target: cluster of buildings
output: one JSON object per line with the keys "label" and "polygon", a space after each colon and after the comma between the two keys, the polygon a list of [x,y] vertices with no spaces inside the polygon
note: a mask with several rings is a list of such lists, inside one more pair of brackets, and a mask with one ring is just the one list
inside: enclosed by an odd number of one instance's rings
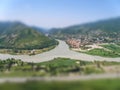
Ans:
{"label": "cluster of buildings", "polygon": [[66,42],[69,46],[70,45],[71,48],[80,48],[81,44],[81,41],[79,39],[75,39],[73,38],[71,39],[67,39]]}
{"label": "cluster of buildings", "polygon": [[99,36],[86,35],[82,36],[84,35],[81,35],[77,36],[66,36],[66,41],[68,45],[72,48],[81,48],[82,46],[85,47],[87,45],[99,44],[104,43],[120,43],[120,39],[119,36],[113,36],[115,37],[104,35],[97,35]]}
{"label": "cluster of buildings", "polygon": [[97,39],[96,40],[92,39],[80,38],[81,39],[72,38],[68,38],[66,41],[67,44],[72,48],[79,48],[83,46],[90,45],[92,45],[94,43],[102,43],[104,41]]}

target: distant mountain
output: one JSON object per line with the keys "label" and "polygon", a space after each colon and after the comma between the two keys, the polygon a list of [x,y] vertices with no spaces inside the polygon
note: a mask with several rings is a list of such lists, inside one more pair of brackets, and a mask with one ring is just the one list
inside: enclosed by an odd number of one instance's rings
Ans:
{"label": "distant mountain", "polygon": [[35,26],[30,27],[34,29],[34,30],[38,30],[37,31],[42,33],[45,34],[47,33],[47,30],[46,29]]}
{"label": "distant mountain", "polygon": [[35,29],[28,26],[20,22],[0,22],[0,48],[16,49],[39,49],[51,46],[56,44],[56,41],[47,37],[43,34],[39,32]]}
{"label": "distant mountain", "polygon": [[50,34],[57,37],[63,37],[67,35],[79,36],[80,35],[96,36],[105,36],[116,37],[120,37],[120,17],[116,18],[115,18],[104,20],[102,20],[94,22],[84,24],[76,25],[64,28],[60,28],[56,29],[58,28],[54,29],[56,28],[50,30]]}

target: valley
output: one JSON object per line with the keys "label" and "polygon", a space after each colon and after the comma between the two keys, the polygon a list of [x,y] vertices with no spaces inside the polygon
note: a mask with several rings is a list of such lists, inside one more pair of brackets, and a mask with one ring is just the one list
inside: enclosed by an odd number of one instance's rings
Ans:
{"label": "valley", "polygon": [[59,40],[58,39],[59,45],[57,46],[53,49],[47,52],[46,52],[32,56],[26,55],[16,55],[4,54],[0,54],[0,59],[3,60],[10,58],[21,59],[22,61],[29,62],[42,62],[51,60],[58,57],[68,58],[80,60],[89,61],[95,61],[93,60],[102,61],[113,61],[120,62],[120,58],[118,57],[114,58],[110,57],[104,57],[92,55],[84,54],[86,53],[81,53],[70,50],[68,45],[67,45],[65,41]]}
{"label": "valley", "polygon": [[120,0],[0,0],[0,90],[120,90]]}

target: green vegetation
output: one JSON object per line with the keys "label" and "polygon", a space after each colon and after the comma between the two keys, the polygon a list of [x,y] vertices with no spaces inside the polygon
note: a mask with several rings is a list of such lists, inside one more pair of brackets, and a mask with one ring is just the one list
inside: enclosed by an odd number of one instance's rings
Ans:
{"label": "green vegetation", "polygon": [[7,23],[0,23],[0,49],[12,49],[12,50],[17,52],[17,50],[26,50],[41,49],[50,47],[58,44],[58,42],[57,42],[53,39],[47,37],[41,33],[36,30],[34,30],[34,29],[19,22],[11,22]]}
{"label": "green vegetation", "polygon": [[41,49],[27,50],[21,50],[15,49],[17,50],[13,49],[15,50],[11,49],[0,49],[0,53],[6,54],[17,55],[34,55],[42,53],[50,50],[55,48],[57,46],[55,45],[45,48]]}
{"label": "green vegetation", "polygon": [[120,17],[116,18],[115,18],[104,20],[93,22],[83,24],[70,26],[69,27],[61,28],[55,28],[50,31],[51,36],[55,37],[56,38],[65,39],[70,37],[73,38],[79,38],[77,39],[82,38],[80,39],[85,40],[84,38],[88,37],[87,39],[91,41],[89,42],[93,41],[91,42],[98,41],[95,39],[98,39],[103,42],[120,42],[119,37],[120,39]]}
{"label": "green vegetation", "polygon": [[116,44],[104,44],[106,45],[100,45],[105,48],[103,49],[94,49],[84,52],[91,55],[96,55],[106,57],[114,57],[112,58],[116,57],[120,57],[120,46]]}
{"label": "green vegetation", "polygon": [[97,73],[102,73],[103,71],[99,66],[98,68],[97,63],[83,61],[70,59],[68,58],[57,58],[51,61],[40,63],[40,65],[46,66],[49,71],[47,72],[50,73],[52,74],[50,75],[59,75],[63,74],[66,75],[64,74],[68,75],[69,73],[80,74],[78,75],[82,74],[86,74]]}
{"label": "green vegetation", "polygon": [[120,54],[113,51],[109,51],[102,49],[94,49],[84,52],[85,53],[92,55],[94,55],[106,57],[114,57],[112,58],[116,57],[120,57]]}
{"label": "green vegetation", "polygon": [[0,84],[0,89],[3,90],[120,90],[120,79],[104,79],[100,80],[96,80],[82,81],[71,81],[67,82],[69,81],[63,82],[64,81],[59,82],[55,81],[51,82],[39,81],[40,82],[34,81],[29,81],[25,83],[8,83]]}
{"label": "green vegetation", "polygon": [[[81,75],[82,74],[86,74],[101,73],[105,72],[104,69],[104,67],[115,65],[120,66],[120,63],[118,62],[97,61],[92,62],[75,60],[67,58],[55,58],[54,60],[40,63],[32,63],[24,62],[20,60],[10,59],[4,60],[0,60],[0,75],[1,79],[3,77],[26,77],[45,76],[49,76],[64,75],[68,75],[69,73]],[[3,90],[41,90],[65,90],[63,89],[72,90],[119,90],[120,88],[120,84],[119,86],[120,80],[120,79],[116,78],[118,79],[106,79],[98,80],[80,81],[53,81],[49,82],[45,81],[28,81],[24,83],[6,83],[0,84],[0,89]]]}
{"label": "green vegetation", "polygon": [[0,61],[0,77],[13,77],[17,76],[21,77],[34,76],[48,76],[65,75],[73,74],[82,75],[90,74],[97,73],[95,74],[100,73],[104,73],[105,71],[104,72],[104,67],[112,65],[120,65],[120,63],[116,62],[109,62],[101,61],[103,62],[96,61],[92,62],[76,60],[71,59],[67,58],[55,58],[55,59],[50,61],[39,63],[32,63],[24,62],[20,60],[11,59],[3,60]]}
{"label": "green vegetation", "polygon": [[[90,35],[92,33],[97,33],[95,32],[99,33],[98,32],[102,35],[103,33],[104,35],[107,34],[105,35],[109,34],[109,36],[113,37],[117,37],[115,35],[116,35],[115,31],[116,32],[119,32],[120,32],[119,29],[120,31],[119,23],[120,25],[120,17],[116,18],[108,19],[106,20],[102,20],[94,22],[87,23],[79,25],[75,25],[64,28],[60,28],[56,29],[58,28],[53,28],[50,32],[50,33],[56,35],[54,34],[62,35],[60,34],[64,35],[71,34],[69,35],[73,34],[72,35],[84,34],[88,34],[89,31]],[[110,33],[113,32],[115,33]],[[117,34],[117,35],[118,37],[118,33]]]}
{"label": "green vegetation", "polygon": [[20,77],[35,76],[43,76],[45,74],[47,73],[44,73],[43,69],[36,64],[37,63],[31,63],[33,62],[30,63],[24,62],[20,60],[10,59],[6,59],[8,60],[4,60],[0,61],[0,77],[13,77],[17,76]]}
{"label": "green vegetation", "polygon": [[89,62],[74,60],[66,58],[57,58],[51,61],[39,63],[31,63],[23,62],[19,60],[11,59],[0,61],[0,73],[1,71],[0,75],[1,77],[4,76],[2,77],[11,76],[9,77],[18,76],[46,76],[67,75],[70,73],[83,74],[99,73],[103,72],[101,68],[96,68],[98,67],[94,66],[92,62]]}
{"label": "green vegetation", "polygon": [[120,46],[115,44],[105,44],[107,45],[102,45],[102,47],[106,48],[114,52],[114,53],[118,53],[120,56]]}

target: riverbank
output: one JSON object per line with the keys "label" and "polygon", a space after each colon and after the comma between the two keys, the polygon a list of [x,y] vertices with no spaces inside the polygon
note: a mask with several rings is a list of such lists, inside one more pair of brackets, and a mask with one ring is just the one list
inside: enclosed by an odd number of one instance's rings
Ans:
{"label": "riverbank", "polygon": [[102,61],[113,61],[120,62],[120,58],[109,58],[97,56],[85,54],[84,53],[80,53],[70,50],[68,46],[64,41],[58,40],[59,44],[58,46],[57,46],[53,49],[47,52],[46,52],[32,56],[26,55],[14,55],[4,54],[0,54],[0,59],[4,60],[10,58],[20,59],[25,62],[40,62],[49,61],[55,58],[59,57],[68,58],[80,60],[89,61],[95,61],[93,60]]}
{"label": "riverbank", "polygon": [[6,49],[0,49],[0,53],[3,54],[17,55],[31,55],[29,56],[34,55],[41,54],[41,53],[49,51],[55,48],[57,45],[53,45],[55,46],[51,46],[47,48],[40,49],[26,50],[20,50]]}

